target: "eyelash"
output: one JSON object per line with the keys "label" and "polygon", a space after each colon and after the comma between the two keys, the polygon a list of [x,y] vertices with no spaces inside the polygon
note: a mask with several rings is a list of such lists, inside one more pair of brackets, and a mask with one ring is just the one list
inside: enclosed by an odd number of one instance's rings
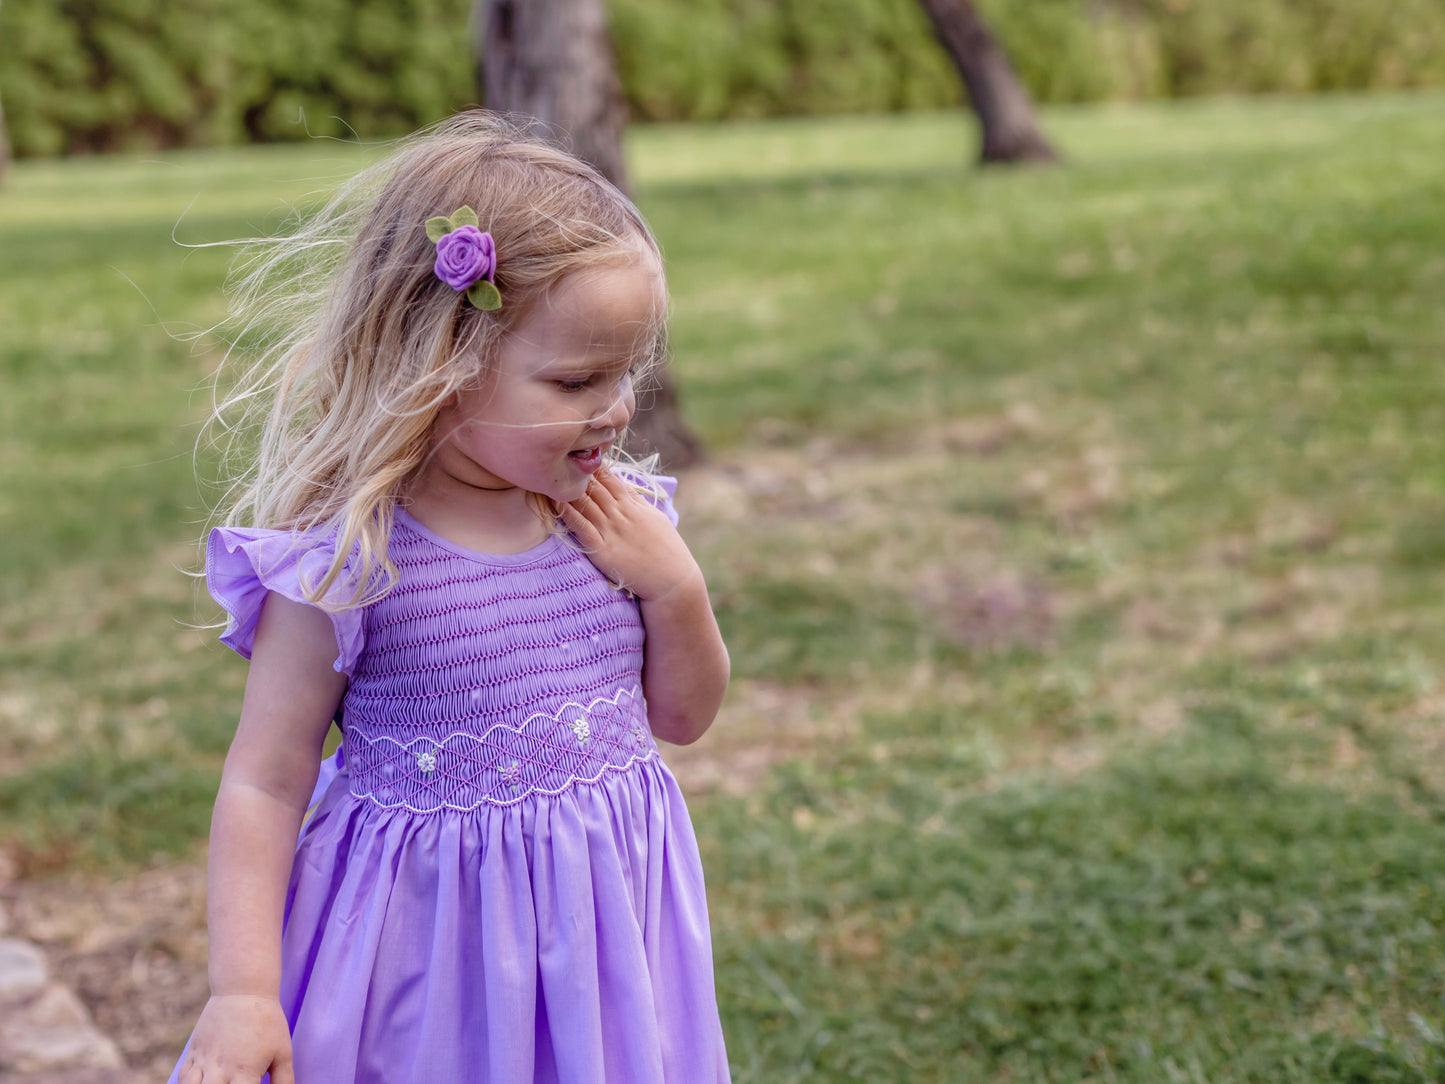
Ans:
{"label": "eyelash", "polygon": [[[579,392],[591,385],[595,377],[590,377],[584,380],[562,380],[556,381],[557,387],[566,392]],[[631,366],[624,375],[629,378],[635,375],[636,366]]]}

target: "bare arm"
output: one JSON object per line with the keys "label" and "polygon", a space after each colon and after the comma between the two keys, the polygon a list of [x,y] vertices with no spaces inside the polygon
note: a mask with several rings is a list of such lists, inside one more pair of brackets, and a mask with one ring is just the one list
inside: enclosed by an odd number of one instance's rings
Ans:
{"label": "bare arm", "polygon": [[289,1030],[279,1002],[281,928],[285,894],[301,819],[316,779],[324,739],[347,679],[331,668],[338,649],[330,619],[318,610],[272,594],[267,597],[258,626],[239,725],[227,758],[213,816],[208,867],[208,908],[211,997],[200,1019],[180,1079],[183,1084],[212,1080],[258,1081],[269,1068],[274,1084],[291,1082]]}
{"label": "bare arm", "polygon": [[597,568],[638,596],[645,630],[643,685],[650,725],[658,738],[683,745],[696,740],[711,726],[727,686],[731,664],[711,607],[701,570],[666,515],[613,475],[603,473],[590,485],[586,496],[563,507],[563,522],[574,532]]}
{"label": "bare arm", "polygon": [[664,596],[650,599],[639,595],[646,637],[644,652],[643,685],[650,725],[657,737],[681,745],[697,740],[713,722],[728,684],[731,663],[716,622],[700,569],[695,577],[679,585]]}

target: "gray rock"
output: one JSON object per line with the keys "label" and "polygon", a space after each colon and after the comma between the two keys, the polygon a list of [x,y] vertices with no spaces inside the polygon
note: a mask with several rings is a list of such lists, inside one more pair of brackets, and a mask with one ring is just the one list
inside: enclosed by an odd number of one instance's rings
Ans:
{"label": "gray rock", "polygon": [[71,990],[53,982],[37,996],[8,1013],[0,1024],[0,1070],[23,1074],[72,1069],[124,1069],[124,1062],[115,1044],[95,1029],[84,1006]]}
{"label": "gray rock", "polygon": [[33,945],[17,939],[0,939],[0,1005],[12,1005],[33,998],[43,990],[49,980],[49,972],[43,952]]}

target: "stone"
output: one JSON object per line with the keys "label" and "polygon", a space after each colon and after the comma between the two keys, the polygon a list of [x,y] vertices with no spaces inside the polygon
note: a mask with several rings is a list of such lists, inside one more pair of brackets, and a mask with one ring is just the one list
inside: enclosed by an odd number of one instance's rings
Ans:
{"label": "stone", "polygon": [[61,984],[51,983],[37,996],[8,1014],[0,1024],[0,1072],[33,1073],[69,1069],[124,1069],[124,1062],[116,1045],[93,1027],[86,1009],[73,992]]}
{"label": "stone", "polygon": [[49,981],[49,972],[44,953],[32,944],[16,939],[0,939],[0,1005],[11,1005],[28,1000],[41,992]]}

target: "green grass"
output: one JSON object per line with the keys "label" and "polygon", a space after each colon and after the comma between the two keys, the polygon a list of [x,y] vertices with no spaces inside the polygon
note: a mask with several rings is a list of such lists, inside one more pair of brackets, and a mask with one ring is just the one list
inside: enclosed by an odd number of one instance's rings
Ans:
{"label": "green grass", "polygon": [[[683,484],[684,527],[708,574],[735,666],[732,698],[701,750],[721,784],[692,801],[711,890],[720,990],[736,1080],[1424,1082],[1445,1079],[1445,717],[1445,381],[1445,135],[1438,96],[1201,102],[1049,111],[1045,123],[1068,157],[1063,169],[977,172],[964,119],[945,114],[634,130],[631,152],[640,200],[668,253],[684,402],[716,461]],[[191,453],[217,348],[166,334],[216,321],[227,250],[178,247],[254,233],[368,153],[330,145],[161,157],[19,164],[0,202],[0,831],[32,874],[74,864],[124,870],[158,855],[195,853],[245,669],[187,624],[215,616],[179,567],[193,566],[202,507]]]}

